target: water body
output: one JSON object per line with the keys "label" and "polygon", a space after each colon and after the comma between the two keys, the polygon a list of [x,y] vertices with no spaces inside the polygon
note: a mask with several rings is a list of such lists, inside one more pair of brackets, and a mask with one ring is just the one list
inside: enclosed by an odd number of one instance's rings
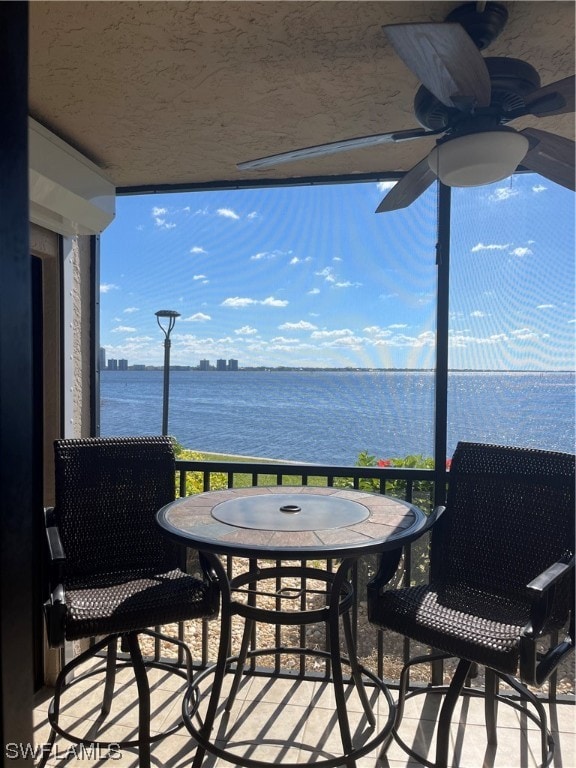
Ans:
{"label": "water body", "polygon": [[[185,446],[201,451],[337,465],[354,465],[360,452],[366,450],[380,459],[413,454],[433,455],[434,376],[431,372],[393,371],[250,371],[224,372],[172,371],[170,378],[169,433]],[[453,372],[449,376],[448,429],[448,456],[452,453],[459,439],[573,452],[575,443],[575,373]],[[161,433],[163,371],[103,372],[101,378],[101,435],[106,436],[157,434]]]}

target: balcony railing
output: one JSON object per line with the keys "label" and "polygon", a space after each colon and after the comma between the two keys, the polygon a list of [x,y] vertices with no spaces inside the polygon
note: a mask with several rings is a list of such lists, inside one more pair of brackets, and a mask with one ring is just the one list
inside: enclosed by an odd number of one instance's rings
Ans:
{"label": "balcony railing", "polygon": [[[311,485],[350,488],[391,495],[418,505],[426,514],[432,510],[434,497],[434,471],[429,469],[412,469],[392,467],[343,467],[288,463],[176,460],[176,482],[180,497],[195,492],[237,487],[281,485]],[[351,576],[356,598],[352,611],[352,626],[360,660],[393,686],[397,681],[401,667],[411,656],[426,650],[415,646],[409,639],[377,631],[366,620],[366,583],[375,571],[376,556],[360,559]],[[428,578],[428,536],[406,547],[394,582],[395,586],[425,583]],[[194,633],[193,655],[198,666],[204,667],[213,661],[216,644],[217,622],[203,621],[200,638]],[[272,639],[274,645],[310,646],[309,627],[296,627],[287,644],[284,634],[286,627],[274,627]],[[300,654],[288,666],[290,675],[318,678],[318,671],[311,665],[311,658]],[[438,663],[428,671],[425,679],[413,680],[416,683],[441,681],[445,670]],[[178,625],[179,636],[189,642],[191,633],[199,631],[197,620],[193,629],[184,623]],[[557,679],[556,674],[549,682],[546,692],[549,701],[558,700]],[[286,674],[286,659],[275,657],[273,670],[276,675]],[[317,647],[325,647],[326,639],[313,628],[313,641]],[[238,558],[224,558],[228,574],[233,575]],[[266,674],[272,671],[256,665],[252,658],[252,673]],[[338,564],[330,561],[325,565],[331,570]],[[243,570],[251,564],[244,560]],[[322,674],[329,675],[331,670],[325,669]],[[157,647],[154,652],[159,656],[161,649]],[[193,569],[195,560],[188,558]],[[255,636],[252,644],[259,644]]]}

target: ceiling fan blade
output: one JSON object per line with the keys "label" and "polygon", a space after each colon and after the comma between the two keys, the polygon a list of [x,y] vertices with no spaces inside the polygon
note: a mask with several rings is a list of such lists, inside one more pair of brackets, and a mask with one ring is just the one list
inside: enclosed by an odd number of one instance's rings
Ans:
{"label": "ceiling fan blade", "polygon": [[409,170],[389,191],[376,210],[376,214],[396,210],[407,207],[419,197],[436,179],[436,175],[431,169],[428,162],[427,155],[423,160]]}
{"label": "ceiling fan blade", "polygon": [[465,111],[477,107],[484,107],[490,105],[491,95],[491,84],[489,74],[483,58],[471,38],[459,23],[421,23],[419,24],[395,24],[382,27],[398,55],[428,90],[432,92],[444,105]]}
{"label": "ceiling fan blade", "polygon": [[305,158],[327,155],[358,148],[374,146],[385,143],[392,143],[436,135],[445,131],[441,130],[427,131],[423,129],[413,129],[353,138],[294,150],[243,162],[237,164],[238,170],[251,170],[272,167],[278,164],[299,160]]}
{"label": "ceiling fan blade", "polygon": [[526,104],[525,114],[532,114],[540,117],[542,116],[572,113],[575,111],[575,76],[568,77],[547,85],[534,91],[525,98]]}
{"label": "ceiling fan blade", "polygon": [[530,148],[522,161],[522,165],[528,169],[536,172],[554,182],[574,191],[576,186],[575,181],[575,142],[564,137],[534,128],[528,128],[519,132],[527,137],[530,142]]}

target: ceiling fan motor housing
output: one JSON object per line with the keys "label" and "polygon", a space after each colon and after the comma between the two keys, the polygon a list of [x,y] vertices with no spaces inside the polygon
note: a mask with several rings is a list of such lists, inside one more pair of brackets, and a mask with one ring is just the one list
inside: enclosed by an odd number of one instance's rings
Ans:
{"label": "ceiling fan motor housing", "polygon": [[456,128],[464,119],[468,123],[476,117],[492,118],[493,125],[506,124],[509,115],[525,106],[525,96],[540,87],[540,78],[536,70],[528,63],[518,59],[502,57],[486,57],[484,61],[489,72],[491,83],[491,102],[489,107],[480,108],[471,115],[443,104],[427,89],[423,86],[418,89],[414,101],[414,110],[417,120],[423,127],[433,130],[447,130]]}
{"label": "ceiling fan motor housing", "polygon": [[[500,34],[508,20],[508,11],[504,4],[496,2],[479,3],[475,2],[466,2],[449,13],[445,20],[449,23],[459,23],[463,27],[479,49],[483,50],[491,44]],[[483,4],[483,10],[476,9]]]}

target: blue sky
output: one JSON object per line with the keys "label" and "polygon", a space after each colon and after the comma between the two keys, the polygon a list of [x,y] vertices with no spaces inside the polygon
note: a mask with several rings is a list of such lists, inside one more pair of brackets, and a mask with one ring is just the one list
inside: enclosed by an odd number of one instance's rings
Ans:
{"label": "blue sky", "polygon": [[[436,273],[435,185],[407,210],[377,215],[373,212],[390,184],[374,183],[120,197],[115,220],[101,237],[101,342],[110,357],[127,358],[130,364],[162,365],[164,340],[153,313],[161,308],[181,312],[172,336],[172,363],[196,366],[201,359],[236,358],[241,366],[271,365],[430,368],[434,366]],[[450,366],[454,368],[562,370],[574,368],[574,194],[536,175],[525,174],[485,187],[454,191],[451,272]]]}

